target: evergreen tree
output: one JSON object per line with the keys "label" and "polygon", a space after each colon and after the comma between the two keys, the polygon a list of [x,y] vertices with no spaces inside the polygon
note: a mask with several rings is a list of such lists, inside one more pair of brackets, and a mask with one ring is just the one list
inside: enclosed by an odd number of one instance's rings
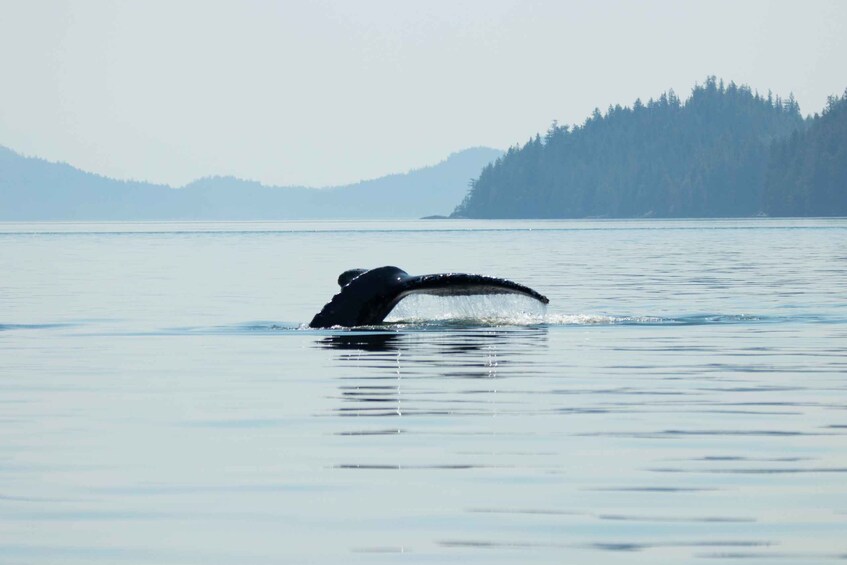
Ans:
{"label": "evergreen tree", "polygon": [[[830,97],[826,107],[821,115],[816,114],[805,131],[797,131],[789,137],[773,144],[764,186],[764,208],[769,215],[788,216],[847,216],[847,89],[842,97]],[[791,108],[797,105],[792,95],[785,106]]]}

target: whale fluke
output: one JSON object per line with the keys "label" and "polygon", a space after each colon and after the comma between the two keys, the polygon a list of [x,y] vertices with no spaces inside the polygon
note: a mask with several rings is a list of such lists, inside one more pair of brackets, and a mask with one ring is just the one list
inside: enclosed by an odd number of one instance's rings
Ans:
{"label": "whale fluke", "polygon": [[375,325],[381,323],[399,301],[408,295],[416,293],[444,296],[460,296],[498,294],[521,294],[546,304],[550,301],[543,295],[526,286],[504,279],[475,274],[449,273],[412,276],[397,267],[385,266],[369,270],[363,269],[351,269],[341,274],[338,279],[341,290],[312,320],[308,326],[315,328],[326,328],[336,326],[349,327]]}

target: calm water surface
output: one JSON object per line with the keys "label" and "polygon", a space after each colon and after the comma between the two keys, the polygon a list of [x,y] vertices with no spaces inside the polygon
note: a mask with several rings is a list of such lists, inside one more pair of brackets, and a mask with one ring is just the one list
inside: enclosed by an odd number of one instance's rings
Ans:
{"label": "calm water surface", "polygon": [[[760,220],[737,221],[383,222],[176,224],[0,224],[0,563],[226,564],[315,563],[832,563],[847,557],[847,220]],[[394,264],[412,273],[463,271],[507,277],[536,288],[552,300],[546,311],[519,299],[433,299],[404,303],[387,329],[362,331],[318,331],[301,328],[336,290],[335,279],[343,269]]]}

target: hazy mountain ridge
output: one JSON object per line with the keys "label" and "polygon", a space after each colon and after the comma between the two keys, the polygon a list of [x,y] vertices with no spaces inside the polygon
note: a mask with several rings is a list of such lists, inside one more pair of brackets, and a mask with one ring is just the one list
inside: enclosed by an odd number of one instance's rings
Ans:
{"label": "hazy mountain ridge", "polygon": [[468,182],[478,174],[482,167],[503,153],[499,150],[481,147],[467,149],[453,154],[436,165],[344,186],[318,189],[302,187],[277,187],[232,177],[205,177],[179,188],[153,183],[117,180],[82,171],[64,163],[52,163],[38,158],[22,156],[0,145],[0,220],[260,220],[338,218],[415,218],[428,215],[449,213],[467,192]]}
{"label": "hazy mountain ridge", "polygon": [[[840,114],[832,109],[819,118],[803,121],[796,100],[756,94],[747,86],[739,86],[709,77],[703,85],[695,86],[690,97],[683,102],[671,91],[644,105],[639,99],[632,107],[611,106],[604,115],[597,109],[582,126],[553,126],[543,138],[539,135],[521,147],[511,147],[505,155],[483,169],[463,203],[454,212],[453,216],[478,218],[713,217],[768,215],[847,215],[843,196],[847,187],[835,181],[837,167],[845,168],[847,135],[827,134],[827,146],[840,144],[841,150],[828,150],[826,160],[816,158],[822,151],[807,153],[779,144],[790,137],[798,147],[808,139],[806,128],[842,132],[845,128],[825,128],[813,122],[834,121]],[[828,177],[828,205],[808,203],[824,191],[810,188],[823,177]],[[798,181],[778,182],[786,174],[781,163],[790,157],[794,163],[791,175],[805,179],[805,188],[797,188]],[[845,101],[830,101],[834,109]],[[829,169],[821,174],[824,161]]]}

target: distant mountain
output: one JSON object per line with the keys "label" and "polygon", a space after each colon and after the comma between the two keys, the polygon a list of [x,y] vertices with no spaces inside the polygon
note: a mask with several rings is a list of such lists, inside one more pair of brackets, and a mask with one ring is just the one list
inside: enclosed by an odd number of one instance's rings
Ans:
{"label": "distant mountain", "polygon": [[162,185],[131,181],[121,181],[81,171],[69,165],[22,156],[0,145],[0,220],[256,220],[342,218],[410,218],[449,213],[467,192],[468,183],[486,165],[502,154],[500,150],[478,147],[455,153],[437,165],[349,185],[330,188],[276,187],[230,177],[214,177],[204,178],[177,189]]}
{"label": "distant mountain", "polygon": [[[761,96],[747,87],[709,77],[704,84],[696,87],[684,103],[671,91],[644,105],[639,99],[632,107],[611,106],[604,115],[598,109],[581,127],[553,126],[544,137],[537,136],[522,147],[514,147],[481,172],[462,204],[452,214],[459,217],[493,218],[666,217],[715,217],[748,216],[760,213],[800,214],[823,213],[820,207],[777,206],[764,187],[769,169],[777,176],[777,168],[769,164],[772,144],[795,134],[802,145],[807,126],[792,95],[786,101],[771,95]],[[844,166],[843,153],[831,158]],[[847,186],[842,183],[839,189],[842,200]]]}

